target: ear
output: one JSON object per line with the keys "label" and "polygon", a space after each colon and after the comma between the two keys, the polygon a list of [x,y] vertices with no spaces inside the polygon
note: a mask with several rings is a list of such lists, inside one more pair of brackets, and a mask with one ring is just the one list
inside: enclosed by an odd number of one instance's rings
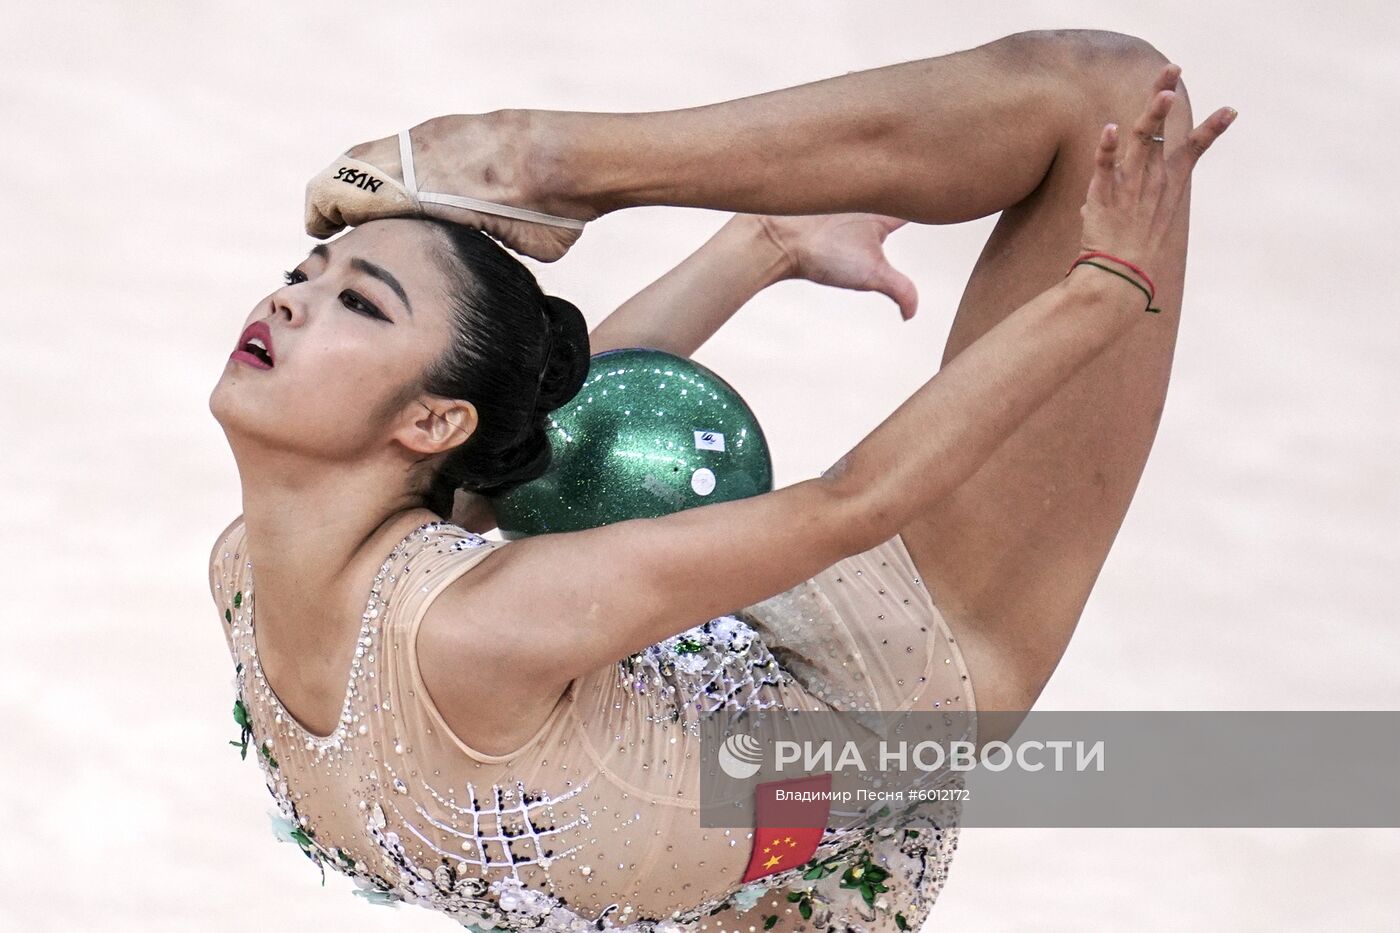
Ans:
{"label": "ear", "polygon": [[463,444],[474,432],[478,424],[478,414],[474,405],[466,401],[423,395],[409,401],[400,427],[391,435],[391,439],[413,452],[429,456],[449,451]]}

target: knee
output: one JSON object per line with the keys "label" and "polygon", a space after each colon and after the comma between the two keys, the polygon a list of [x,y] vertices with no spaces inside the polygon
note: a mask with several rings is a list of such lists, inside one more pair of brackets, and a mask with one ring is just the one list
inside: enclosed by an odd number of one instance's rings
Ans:
{"label": "knee", "polygon": [[[1027,31],[1007,37],[1008,47],[1029,54],[1035,54],[1077,88],[1073,97],[1100,117],[1105,108],[1115,113],[1127,106],[1124,116],[1131,118],[1146,100],[1147,91],[1162,69],[1171,60],[1150,42],[1138,36],[1106,30],[1081,29]],[[1175,110],[1190,114],[1190,104],[1184,79],[1178,79],[1177,92],[1181,100]]]}
{"label": "knee", "polygon": [[[1149,42],[1138,37],[1119,33],[1091,31],[1095,35],[1091,41],[1101,42],[1104,47],[1096,62],[1099,67],[1085,72],[1091,87],[1097,90],[1099,99],[1107,102],[1109,106],[1122,108],[1124,119],[1135,119],[1145,103],[1150,88],[1170,59]],[[1192,124],[1191,106],[1184,78],[1178,77],[1175,89],[1178,99],[1173,108],[1172,120],[1180,121],[1184,117],[1187,131]]]}
{"label": "knee", "polygon": [[1140,37],[1113,31],[1089,29],[1061,29],[1057,30],[1033,30],[1012,34],[1001,41],[1009,55],[1028,61],[1033,60],[1041,67],[1091,90],[1100,90],[1119,82],[1135,88],[1142,84],[1143,76],[1150,82],[1170,60],[1151,43]]}
{"label": "knee", "polygon": [[1170,60],[1147,40],[1128,34],[1107,30],[1085,29],[1026,30],[1009,36],[1004,40],[1011,47],[1046,55],[1063,65],[1072,64],[1082,68],[1129,63],[1162,66]]}

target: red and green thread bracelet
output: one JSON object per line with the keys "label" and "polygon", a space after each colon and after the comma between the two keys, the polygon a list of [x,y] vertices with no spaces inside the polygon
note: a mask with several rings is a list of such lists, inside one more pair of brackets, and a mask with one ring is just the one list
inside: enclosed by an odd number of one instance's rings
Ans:
{"label": "red and green thread bracelet", "polygon": [[1098,257],[1109,259],[1127,267],[1143,278],[1148,284],[1154,297],[1156,289],[1152,279],[1141,267],[1125,259],[1103,251],[1089,251],[1080,255],[1076,263],[1083,260]]}
{"label": "red and green thread bracelet", "polygon": [[[1150,277],[1140,267],[1133,263],[1108,253],[1100,251],[1091,251],[1083,254],[1072,264],[1066,274],[1067,277],[1080,263],[1090,265],[1120,277],[1142,291],[1147,298],[1147,306],[1144,310],[1151,313],[1160,313],[1161,309],[1152,307],[1152,302],[1155,298],[1155,284]],[[1095,257],[1103,257],[1123,265],[1131,269],[1147,281],[1150,290],[1134,279],[1119,271],[1102,264],[1090,261]]]}
{"label": "red and green thread bracelet", "polygon": [[1139,282],[1125,274],[1100,263],[1085,259],[1075,263],[1071,270],[1081,264],[1093,266],[1115,275],[1130,283],[1141,291],[1147,298],[1148,304],[1144,311],[1152,313],[1160,313],[1160,308],[1151,307],[1153,295]]}

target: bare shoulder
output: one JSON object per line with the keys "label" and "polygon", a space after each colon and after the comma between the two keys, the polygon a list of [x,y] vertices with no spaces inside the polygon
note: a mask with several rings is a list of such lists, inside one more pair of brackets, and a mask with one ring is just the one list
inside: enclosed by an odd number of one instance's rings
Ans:
{"label": "bare shoulder", "polygon": [[240,514],[219,533],[213,542],[208,563],[208,575],[210,594],[217,610],[228,647],[232,650],[233,644],[230,627],[233,605],[227,591],[232,584],[236,574],[228,565],[227,552],[233,538],[240,534],[244,516]]}
{"label": "bare shoulder", "polygon": [[244,517],[240,514],[217,535],[212,545],[207,566],[211,596],[216,604],[224,612],[224,594],[220,591],[222,587],[232,580],[233,574],[228,566],[229,559],[228,550],[233,539],[241,534]]}
{"label": "bare shoulder", "polygon": [[244,519],[241,513],[221,530],[214,539],[210,554],[209,562],[210,568],[222,565],[224,550],[236,530],[242,526]]}

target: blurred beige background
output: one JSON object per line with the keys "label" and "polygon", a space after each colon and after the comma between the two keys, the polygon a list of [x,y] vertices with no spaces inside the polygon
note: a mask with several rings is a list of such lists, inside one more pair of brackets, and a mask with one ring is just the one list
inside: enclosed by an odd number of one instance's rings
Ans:
{"label": "blurred beige background", "polygon": [[[721,2],[648,4],[28,3],[4,0],[0,58],[5,280],[0,462],[9,503],[0,540],[4,629],[0,705],[7,745],[1,790],[5,930],[447,931],[456,925],[424,910],[371,907],[270,835],[261,776],[231,748],[231,669],[203,575],[213,536],[240,510],[234,465],[205,402],[248,309],[308,247],[300,226],[303,181],[346,146],[445,112],[524,106],[621,111],[699,105],[883,64],[958,51],[1025,28],[1093,27],[1139,34],[1182,65],[1199,116],[1230,103],[1241,117],[1196,173],[1186,307],[1167,412],[1139,493],[1069,651],[1041,702],[1044,709],[1399,709],[1400,388],[1395,174],[1400,136],[1400,16],[1392,4],[1004,2],[994,4]],[[1400,830],[968,830],[930,930],[1392,929],[1399,912]],[[921,312],[908,324],[885,299],[788,282],[759,297],[696,357],[741,390],[764,422],[782,485],[817,474],[933,373],[961,287],[994,218],[959,226],[905,228],[890,239],[890,254],[921,288]],[[573,299],[593,322],[699,244],[724,218],[701,210],[644,209],[604,218],[561,263],[537,267],[547,290]]]}

